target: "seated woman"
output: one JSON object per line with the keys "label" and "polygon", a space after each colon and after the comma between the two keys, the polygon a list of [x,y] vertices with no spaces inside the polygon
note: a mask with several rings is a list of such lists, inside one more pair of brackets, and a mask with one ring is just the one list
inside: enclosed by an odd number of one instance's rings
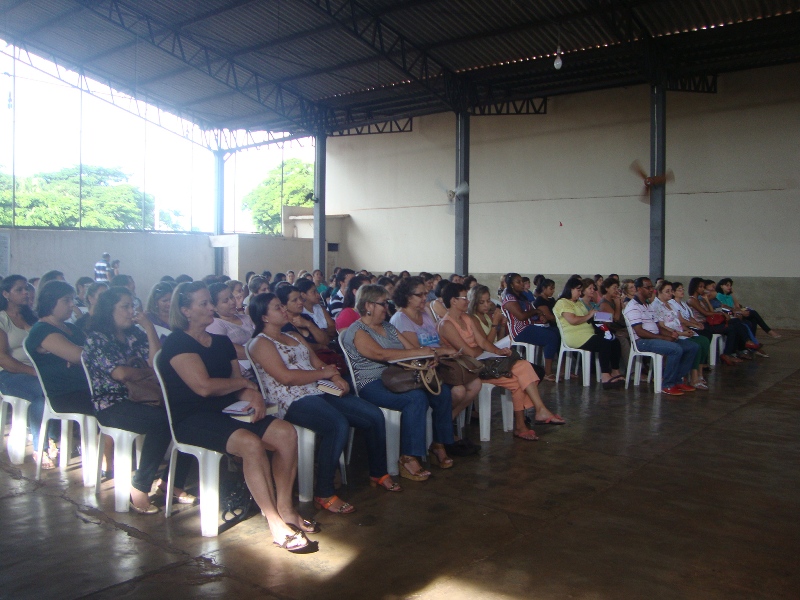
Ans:
{"label": "seated woman", "polygon": [[362,285],[369,284],[369,276],[359,274],[352,277],[346,285],[342,292],[343,298],[342,308],[335,318],[336,330],[340,333],[351,325],[361,317],[355,309],[356,303],[356,295],[357,291]]}
{"label": "seated woman", "polygon": [[108,290],[110,286],[107,282],[95,282],[88,286],[85,298],[85,302],[88,310],[73,323],[84,333],[88,332],[90,320],[93,314],[99,298],[101,294]]}
{"label": "seated woman", "polygon": [[505,276],[506,289],[501,299],[503,308],[508,315],[510,332],[514,341],[531,344],[543,347],[545,362],[545,379],[549,381],[556,381],[553,372],[553,360],[556,356],[560,347],[560,336],[556,327],[551,327],[542,316],[540,310],[524,297],[522,279],[520,275],[512,272]]}
{"label": "seated woman", "polygon": [[153,286],[146,302],[145,311],[148,320],[155,326],[169,330],[169,317],[172,293],[175,286],[168,282],[159,282]]}
{"label": "seated woman", "polygon": [[[208,333],[227,336],[233,344],[239,361],[247,361],[244,347],[253,334],[255,327],[249,316],[237,314],[235,301],[230,290],[225,283],[213,283],[208,289],[216,315],[213,321],[207,328]],[[240,364],[242,376],[247,378],[250,373],[250,369]]]}
{"label": "seated woman", "polygon": [[620,285],[618,281],[611,277],[605,279],[599,290],[601,295],[599,303],[598,311],[607,313],[612,315],[612,322],[606,324],[611,332],[615,335],[620,342],[621,352],[621,364],[627,365],[630,352],[630,341],[627,329],[622,312],[624,307],[623,300],[623,295],[620,289]]}
{"label": "seated woman", "polygon": [[702,376],[702,365],[708,364],[710,342],[708,338],[701,336],[683,323],[677,310],[671,302],[673,298],[673,283],[663,279],[656,287],[658,296],[652,301],[651,305],[659,322],[669,330],[677,332],[680,337],[675,342],[682,343],[691,342],[699,346],[692,368],[690,385],[703,391],[708,389],[706,380]]}
{"label": "seated woman", "polygon": [[[292,491],[297,470],[297,436],[291,424],[266,414],[266,405],[256,383],[241,377],[235,348],[228,337],[209,333],[205,329],[213,323],[213,307],[208,289],[201,282],[182,283],[174,291],[170,322],[173,332],[164,342],[158,365],[167,393],[176,437],[180,442],[203,447],[221,453],[229,453],[242,458],[245,482],[267,521],[276,546],[296,553],[315,548],[305,534],[317,530],[316,525],[302,519],[293,506]],[[252,423],[246,423],[229,417],[221,411],[236,400],[246,400],[254,411]],[[266,451],[273,452],[272,461],[268,459]]]}
{"label": "seated woman", "polygon": [[704,280],[699,277],[695,277],[690,280],[688,289],[689,297],[686,302],[692,310],[692,318],[703,325],[702,329],[698,330],[699,334],[705,336],[710,340],[715,333],[726,336],[725,347],[720,359],[725,365],[739,364],[746,355],[744,353],[749,336],[746,331],[747,327],[737,319],[729,320],[713,325],[707,322],[708,317],[719,314],[715,312],[705,295],[705,289]]}
{"label": "seated woman", "polygon": [[467,312],[476,322],[481,328],[488,342],[493,344],[507,335],[508,331],[507,324],[507,320],[500,309],[491,300],[491,295],[487,286],[479,285],[468,291],[468,305]]}
{"label": "seated woman", "polygon": [[626,279],[621,281],[620,288],[622,296],[622,300],[623,306],[625,305],[635,297],[636,289],[634,280],[630,279]]}
{"label": "seated woman", "polygon": [[[616,338],[610,339],[596,333],[594,328],[590,323],[596,311],[588,309],[580,297],[584,290],[582,280],[578,278],[569,278],[554,308],[554,314],[560,321],[566,345],[572,348],[591,351],[598,353],[601,367],[601,378],[604,389],[624,386],[624,379],[619,370],[621,351],[620,342]],[[589,280],[593,288],[595,282]]]}
{"label": "seated woman", "polygon": [[75,285],[76,294],[75,295],[73,315],[76,320],[89,310],[86,301],[86,294],[89,286],[95,282],[93,278],[84,276],[78,279]]}
{"label": "seated woman", "polygon": [[[39,448],[39,434],[43,415],[45,399],[42,389],[33,367],[25,353],[23,343],[30,329],[37,319],[30,307],[28,285],[26,278],[20,275],[8,275],[0,285],[0,358],[0,393],[25,399],[31,402],[28,412],[28,423],[33,439],[33,449]],[[48,438],[42,458],[42,469],[54,469],[53,461],[57,457],[58,451],[55,441],[57,421],[51,421],[48,430]],[[38,453],[34,450],[34,461],[38,460]]]}
{"label": "seated woman", "polygon": [[306,279],[301,279],[295,286],[300,293],[300,297],[303,307],[302,314],[311,317],[317,327],[325,333],[329,342],[336,337],[336,328],[335,323],[329,312],[323,305],[321,296],[313,282]]}
{"label": "seated woman", "polygon": [[[398,309],[390,322],[405,339],[415,347],[424,348],[442,348],[436,325],[431,317],[425,310],[425,298],[426,294],[424,282],[420,277],[411,277],[400,280],[394,290],[394,301]],[[463,410],[471,405],[478,396],[481,389],[481,379],[476,379],[465,386],[461,385],[451,387],[452,403],[452,418],[455,419]],[[440,351],[439,355],[445,355],[447,351]]]}
{"label": "seated woman", "polygon": [[[467,294],[463,284],[449,284],[443,289],[442,298],[448,312],[439,324],[439,332],[444,342],[453,349],[476,358],[484,351],[492,352],[499,355],[508,356],[512,352],[509,348],[500,349],[487,340],[479,324],[466,313],[467,303]],[[564,424],[564,419],[548,410],[542,401],[538,391],[538,383],[539,379],[530,363],[524,360],[517,360],[512,367],[512,377],[506,378],[482,380],[489,383],[511,390],[514,407],[514,436],[527,441],[534,441],[538,439],[534,431],[528,427],[525,421],[525,409],[535,407],[535,419],[537,423]]]}
{"label": "seated woman", "polygon": [[427,393],[425,389],[416,389],[403,393],[390,392],[382,382],[381,375],[388,366],[388,361],[421,356],[437,357],[439,351],[435,348],[423,348],[415,347],[403,337],[391,323],[385,322],[387,295],[384,287],[367,284],[358,289],[356,308],[361,317],[340,335],[340,342],[350,358],[354,374],[355,383],[361,397],[377,406],[401,412],[401,439],[399,467],[401,477],[417,481],[427,480],[431,474],[420,465],[418,458],[426,454],[425,442],[428,405],[432,408],[433,436],[434,441],[430,448],[431,461],[443,468],[453,467],[453,461],[447,455],[444,445],[453,443],[452,412],[451,395],[448,386],[442,384],[442,392],[438,396]]}
{"label": "seated woman", "polygon": [[80,362],[85,336],[75,325],[67,322],[71,317],[74,307],[74,289],[68,283],[58,280],[52,280],[38,291],[37,300],[37,313],[40,319],[31,328],[25,343],[26,348],[37,366],[52,406],[58,412],[70,412],[93,415],[95,411],[91,401],[88,384]]}
{"label": "seated woman", "polygon": [[780,338],[781,336],[769,327],[759,313],[755,310],[741,305],[733,292],[733,280],[730,278],[721,278],[716,286],[717,290],[717,298],[723,306],[727,307],[736,315],[745,321],[752,333],[755,334],[759,325],[769,335],[774,338]]}
{"label": "seated woman", "polygon": [[245,296],[243,283],[237,280],[231,279],[225,282],[232,294],[235,304],[237,315],[246,312],[243,304]]}
{"label": "seated woman", "polygon": [[[327,365],[317,358],[314,352],[297,333],[282,333],[282,327],[288,323],[289,315],[285,307],[274,294],[263,294],[254,298],[249,307],[250,318],[260,326],[249,347],[256,372],[271,400],[278,404],[278,416],[293,424],[312,430],[319,436],[317,458],[315,506],[339,514],[347,514],[356,510],[353,506],[337,497],[334,491],[334,477],[339,458],[347,442],[350,426],[358,427],[364,432],[369,456],[370,483],[374,486],[380,485],[389,491],[397,492],[402,490],[386,472],[386,449],[385,422],[382,412],[374,405],[350,394],[348,385],[334,365]],[[326,381],[342,391],[340,396],[321,391],[316,384],[320,381]]]}
{"label": "seated woman", "polygon": [[[97,419],[103,425],[146,435],[131,489],[131,508],[139,514],[155,514],[159,509],[150,503],[149,494],[163,458],[172,440],[167,415],[163,406],[156,407],[130,400],[126,383],[151,376],[153,370],[129,365],[135,359],[140,359],[152,367],[152,358],[161,345],[154,327],[144,314],[134,312],[132,293],[125,287],[113,287],[104,293],[98,301],[84,349],[85,361],[92,381],[93,401]],[[190,457],[181,453],[177,459],[175,475],[175,497],[177,502],[191,504],[197,499],[183,490],[190,465]],[[163,480],[160,489],[165,492]]]}
{"label": "seated woman", "polygon": [[266,277],[255,275],[247,282],[249,293],[243,300],[243,306],[246,307],[250,300],[256,295],[262,293],[266,293],[270,291],[270,281]]}
{"label": "seated woman", "polygon": [[438,321],[445,316],[447,310],[441,298],[442,291],[449,281],[441,278],[434,286],[433,291],[435,299],[429,302],[428,309],[435,321]]}
{"label": "seated woman", "polygon": [[[329,338],[327,332],[318,327],[313,317],[304,313],[304,307],[302,295],[297,287],[289,285],[280,285],[275,294],[287,310],[287,322],[283,328],[283,332],[300,336],[315,353],[316,357],[326,364],[332,365],[343,372],[347,372],[347,365],[342,355],[335,352],[329,348]],[[317,294],[312,282],[305,279],[301,281],[311,284],[313,293]]]}
{"label": "seated woman", "polygon": [[546,322],[552,327],[556,327],[555,317],[552,311],[556,301],[553,296],[555,292],[555,282],[551,279],[546,278],[542,276],[538,276],[540,280],[533,293],[534,297],[533,306],[538,309],[540,318]]}

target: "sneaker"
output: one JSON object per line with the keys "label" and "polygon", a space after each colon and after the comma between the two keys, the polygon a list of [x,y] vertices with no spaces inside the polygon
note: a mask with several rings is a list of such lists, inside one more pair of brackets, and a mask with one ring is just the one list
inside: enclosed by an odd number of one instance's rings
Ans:
{"label": "sneaker", "polygon": [[669,395],[676,396],[681,396],[685,393],[676,385],[673,386],[666,388],[666,387],[662,389],[662,393]]}
{"label": "sneaker", "polygon": [[688,384],[680,383],[675,386],[683,392],[693,392],[697,389],[693,386]]}
{"label": "sneaker", "polygon": [[757,350],[754,352],[756,356],[762,357],[764,358],[768,358],[769,356],[767,353],[762,350]]}

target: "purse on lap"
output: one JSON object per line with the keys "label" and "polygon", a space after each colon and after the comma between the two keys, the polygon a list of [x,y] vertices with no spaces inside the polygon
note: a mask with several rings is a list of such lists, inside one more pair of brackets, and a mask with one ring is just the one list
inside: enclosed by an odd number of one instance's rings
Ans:
{"label": "purse on lap", "polygon": [[381,379],[385,387],[393,393],[404,393],[412,390],[425,388],[430,394],[439,395],[441,391],[441,382],[431,359],[416,359],[396,363],[386,368],[381,375]]}
{"label": "purse on lap", "polygon": [[128,400],[132,402],[154,406],[161,406],[163,399],[162,391],[155,373],[154,369],[147,364],[141,357],[133,357],[127,361],[125,366],[147,371],[146,375],[140,379],[123,382],[128,392]]}
{"label": "purse on lap", "polygon": [[498,379],[512,376],[511,370],[514,364],[521,358],[515,349],[512,349],[511,355],[497,358],[492,358],[484,359],[480,361],[483,365],[483,369],[480,373],[480,379]]}
{"label": "purse on lap", "polygon": [[453,386],[466,385],[479,378],[479,374],[483,370],[484,366],[481,362],[474,358],[467,355],[440,357],[437,371],[443,383]]}

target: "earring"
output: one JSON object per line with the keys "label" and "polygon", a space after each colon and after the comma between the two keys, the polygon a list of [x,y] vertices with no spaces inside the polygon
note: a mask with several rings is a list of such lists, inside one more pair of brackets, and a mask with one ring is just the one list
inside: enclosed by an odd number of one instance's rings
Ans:
{"label": "earring", "polygon": [[372,312],[371,314],[371,311],[367,311],[367,316],[371,316]]}

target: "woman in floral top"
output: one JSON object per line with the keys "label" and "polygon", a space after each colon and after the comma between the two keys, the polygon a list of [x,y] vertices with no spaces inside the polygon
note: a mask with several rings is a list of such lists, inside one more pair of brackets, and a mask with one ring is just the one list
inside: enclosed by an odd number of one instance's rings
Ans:
{"label": "woman in floral top", "polygon": [[[125,383],[144,378],[152,372],[152,357],[161,348],[158,336],[153,325],[143,313],[134,313],[133,296],[127,288],[113,287],[99,297],[84,350],[84,357],[90,375],[97,420],[103,425],[146,434],[137,470],[133,478],[131,493],[131,507],[140,514],[154,514],[159,510],[149,502],[149,493],[162,459],[172,439],[166,412],[163,406],[156,407],[130,401]],[[193,503],[197,499],[184,492],[183,488],[190,464],[188,456],[180,453],[175,472],[175,497],[179,503]],[[129,362],[136,357],[146,361],[148,368],[129,367]],[[166,488],[162,481],[161,489]]]}

